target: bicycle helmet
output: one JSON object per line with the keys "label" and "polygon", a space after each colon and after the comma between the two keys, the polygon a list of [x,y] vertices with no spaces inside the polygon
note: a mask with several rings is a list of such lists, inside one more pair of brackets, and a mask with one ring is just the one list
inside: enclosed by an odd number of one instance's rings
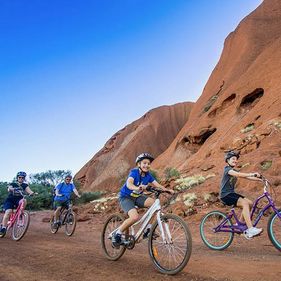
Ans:
{"label": "bicycle helmet", "polygon": [[140,153],[142,154],[138,155],[135,162],[136,164],[145,159],[149,159],[151,163],[154,159],[154,157],[148,153]]}
{"label": "bicycle helmet", "polygon": [[67,174],[65,177],[65,179],[68,178],[72,179],[72,175],[71,174]]}
{"label": "bicycle helmet", "polygon": [[17,173],[16,178],[21,177],[25,178],[26,177],[26,173],[22,171],[21,171]]}
{"label": "bicycle helmet", "polygon": [[240,156],[240,152],[232,151],[228,151],[225,155],[225,162],[227,162],[227,160],[228,160],[232,157],[234,156],[237,157],[238,160]]}

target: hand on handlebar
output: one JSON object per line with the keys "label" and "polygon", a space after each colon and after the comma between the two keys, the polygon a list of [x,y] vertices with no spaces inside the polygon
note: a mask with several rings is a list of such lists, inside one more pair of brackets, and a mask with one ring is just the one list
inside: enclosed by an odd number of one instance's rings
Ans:
{"label": "hand on handlebar", "polygon": [[138,186],[140,192],[147,190],[148,185],[144,185],[142,184]]}

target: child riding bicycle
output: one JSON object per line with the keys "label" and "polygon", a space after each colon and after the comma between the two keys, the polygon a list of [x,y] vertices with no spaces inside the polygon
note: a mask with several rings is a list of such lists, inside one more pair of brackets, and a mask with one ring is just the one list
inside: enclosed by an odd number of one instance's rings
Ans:
{"label": "child riding bicycle", "polygon": [[220,188],[220,198],[222,202],[226,205],[231,206],[238,207],[242,208],[241,219],[244,218],[246,224],[248,228],[245,233],[245,237],[248,239],[260,234],[262,232],[262,228],[257,228],[253,226],[250,216],[250,208],[253,204],[252,201],[242,195],[235,192],[235,187],[238,177],[245,178],[250,180],[259,181],[260,173],[243,173],[239,172],[235,169],[234,169],[237,165],[238,160],[240,156],[238,152],[230,151],[225,154],[225,162],[228,164],[225,166]]}
{"label": "child riding bicycle", "polygon": [[9,184],[7,188],[8,188],[9,195],[8,196],[4,203],[4,208],[5,212],[3,218],[0,230],[1,237],[2,236],[6,233],[8,220],[13,209],[16,209],[18,206],[20,201],[23,200],[23,204],[24,208],[26,205],[26,201],[23,197],[22,193],[25,192],[31,195],[35,194],[30,188],[27,183],[24,182],[26,177],[26,173],[21,171],[17,173],[16,177],[17,181]]}
{"label": "child riding bicycle", "polygon": [[123,186],[120,191],[119,195],[119,199],[120,205],[123,211],[128,214],[129,218],[124,221],[113,235],[112,238],[112,244],[115,248],[122,244],[122,234],[132,225],[139,220],[138,212],[136,206],[140,208],[147,208],[153,205],[154,199],[150,198],[143,194],[146,189],[147,185],[151,185],[154,187],[159,188],[170,193],[174,193],[174,191],[166,188],[158,183],[154,178],[149,171],[151,163],[155,159],[148,153],[143,153],[137,156],[135,163],[137,167],[131,170],[125,184]]}
{"label": "child riding bicycle", "polygon": [[73,183],[71,183],[72,177],[71,175],[66,175],[64,181],[56,186],[55,188],[54,207],[55,208],[54,215],[54,224],[56,225],[60,223],[59,220],[59,214],[62,207],[68,207],[72,192],[74,192],[75,195],[80,198],[81,197]]}

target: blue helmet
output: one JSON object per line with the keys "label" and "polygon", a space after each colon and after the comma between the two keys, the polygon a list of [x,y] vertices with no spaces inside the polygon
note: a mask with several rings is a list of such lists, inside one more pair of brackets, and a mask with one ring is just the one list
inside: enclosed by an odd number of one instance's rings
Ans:
{"label": "blue helmet", "polygon": [[25,172],[21,171],[17,173],[16,178],[21,177],[25,178],[27,174]]}

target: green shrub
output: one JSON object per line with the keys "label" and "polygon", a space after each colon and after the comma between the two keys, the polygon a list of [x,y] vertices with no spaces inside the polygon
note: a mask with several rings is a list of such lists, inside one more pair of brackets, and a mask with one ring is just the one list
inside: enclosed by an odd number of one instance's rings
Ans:
{"label": "green shrub", "polygon": [[153,177],[154,177],[157,182],[159,182],[159,178],[156,171],[151,169],[149,172],[150,172]]}
{"label": "green shrub", "polygon": [[77,203],[80,204],[82,204],[87,203],[100,198],[102,196],[103,192],[98,191],[96,192],[86,192],[82,193],[81,198],[77,199]]}
{"label": "green shrub", "polygon": [[178,178],[180,175],[179,171],[176,169],[171,167],[167,167],[164,172],[164,173],[166,180],[168,180],[174,177],[174,178]]}
{"label": "green shrub", "polygon": [[268,160],[270,161],[262,161],[260,164],[262,169],[265,170],[269,169],[272,165],[272,161]]}
{"label": "green shrub", "polygon": [[246,133],[252,131],[255,127],[253,123],[249,124],[245,127],[245,128],[241,130],[242,133]]}
{"label": "green shrub", "polygon": [[215,102],[217,100],[218,96],[219,95],[215,95],[213,96],[209,99],[207,103],[203,109],[203,113],[204,112],[210,111],[209,110]]}

